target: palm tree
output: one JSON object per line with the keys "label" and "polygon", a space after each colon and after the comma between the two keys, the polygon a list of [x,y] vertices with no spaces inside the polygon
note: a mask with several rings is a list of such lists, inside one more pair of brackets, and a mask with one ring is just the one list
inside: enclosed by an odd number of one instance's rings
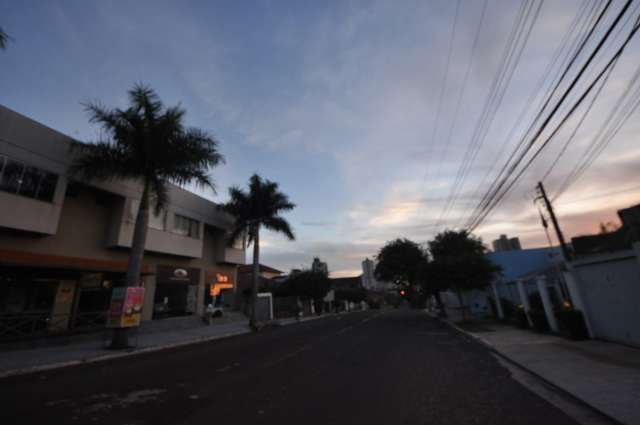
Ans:
{"label": "palm tree", "polygon": [[[168,202],[168,191],[170,183],[182,185],[192,182],[201,187],[215,188],[207,171],[225,160],[218,150],[218,142],[203,130],[184,127],[185,110],[177,106],[166,108],[152,89],[144,85],[137,85],[128,92],[130,105],[127,109],[110,109],[94,102],[85,105],[92,123],[97,123],[102,127],[103,137],[95,143],[73,143],[71,150],[75,157],[69,169],[70,177],[81,176],[88,180],[96,179],[100,180],[127,179],[139,182],[143,189],[137,214],[125,281],[125,286],[138,286],[147,233],[150,205],[158,213]],[[126,329],[115,329],[112,348],[121,348],[128,345],[128,334]]]}
{"label": "palm tree", "polygon": [[6,45],[10,38],[7,34],[7,33],[3,31],[2,27],[0,27],[0,50],[2,50],[6,49]]}
{"label": "palm tree", "polygon": [[278,190],[278,184],[268,180],[264,180],[255,173],[249,180],[249,193],[237,187],[229,188],[230,200],[223,208],[235,218],[235,224],[228,241],[232,243],[243,235],[247,235],[249,244],[253,243],[253,278],[251,296],[252,309],[251,307],[250,325],[253,329],[257,329],[256,311],[259,274],[260,231],[261,227],[277,232],[283,233],[290,241],[296,239],[288,222],[278,214],[284,211],[290,211],[296,206],[288,200],[288,196]]}

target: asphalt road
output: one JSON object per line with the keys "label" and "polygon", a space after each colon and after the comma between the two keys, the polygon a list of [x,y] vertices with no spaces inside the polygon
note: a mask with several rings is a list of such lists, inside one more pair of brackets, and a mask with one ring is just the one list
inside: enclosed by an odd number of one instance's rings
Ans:
{"label": "asphalt road", "polygon": [[111,361],[4,379],[0,380],[0,424],[107,424],[111,425],[176,424],[243,424],[298,425],[337,424],[431,425],[446,424],[535,425],[576,424],[569,417],[510,378],[509,372],[498,364],[486,348],[419,312],[407,310],[375,311],[342,315],[237,337]]}

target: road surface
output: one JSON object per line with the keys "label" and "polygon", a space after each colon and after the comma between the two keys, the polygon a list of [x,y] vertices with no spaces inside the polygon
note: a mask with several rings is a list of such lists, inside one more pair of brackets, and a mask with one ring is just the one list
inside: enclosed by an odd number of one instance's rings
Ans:
{"label": "road surface", "polygon": [[49,425],[64,424],[152,425],[167,424],[229,424],[312,425],[321,424],[440,425],[469,424],[508,425],[528,424],[537,425],[576,424],[569,417],[513,380],[487,349],[418,311],[393,310],[353,313],[263,331],[255,335],[247,335],[116,360],[9,378],[0,380],[0,423]]}

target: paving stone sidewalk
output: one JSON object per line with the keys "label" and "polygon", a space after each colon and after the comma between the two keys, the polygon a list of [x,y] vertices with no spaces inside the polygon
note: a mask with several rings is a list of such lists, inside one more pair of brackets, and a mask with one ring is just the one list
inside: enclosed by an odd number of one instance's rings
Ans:
{"label": "paving stone sidewalk", "polygon": [[479,327],[466,327],[464,331],[492,347],[498,353],[567,392],[608,416],[626,425],[640,425],[640,349],[597,340],[573,341],[557,336],[537,333],[494,322],[481,322]]}

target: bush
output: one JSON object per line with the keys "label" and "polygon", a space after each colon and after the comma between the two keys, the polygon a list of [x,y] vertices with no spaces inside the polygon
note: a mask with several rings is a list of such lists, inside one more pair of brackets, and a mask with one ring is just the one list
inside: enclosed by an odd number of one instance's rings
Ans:
{"label": "bush", "polygon": [[500,296],[500,300],[503,311],[503,313],[506,319],[509,319],[515,316],[516,312],[516,307],[514,303],[510,300],[506,298]]}
{"label": "bush", "polygon": [[515,311],[515,314],[516,324],[518,328],[524,329],[528,329],[529,325],[527,317],[523,307],[519,305]]}
{"label": "bush", "polygon": [[544,311],[534,310],[533,309],[529,311],[529,315],[533,324],[533,329],[538,332],[547,332],[550,328]]}
{"label": "bush", "polygon": [[537,291],[529,295],[529,301],[530,307],[529,316],[533,324],[534,331],[542,332],[547,332],[550,328],[544,311],[544,307],[541,296]]}
{"label": "bush", "polygon": [[579,340],[589,339],[589,335],[583,314],[580,310],[570,309],[562,309],[555,312],[562,333],[572,339]]}

